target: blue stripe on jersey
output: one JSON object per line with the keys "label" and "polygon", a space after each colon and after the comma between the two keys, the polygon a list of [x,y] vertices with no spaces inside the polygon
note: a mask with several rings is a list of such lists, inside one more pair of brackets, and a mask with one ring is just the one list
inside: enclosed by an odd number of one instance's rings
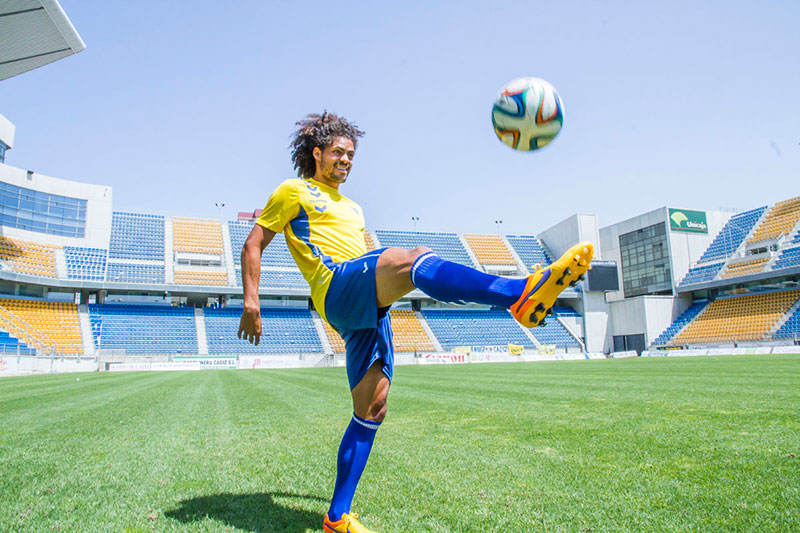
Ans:
{"label": "blue stripe on jersey", "polygon": [[299,211],[297,216],[289,222],[294,234],[306,244],[315,257],[319,257],[325,266],[332,270],[334,263],[330,256],[323,254],[319,248],[310,242],[310,225],[308,216],[302,206],[299,206]]}

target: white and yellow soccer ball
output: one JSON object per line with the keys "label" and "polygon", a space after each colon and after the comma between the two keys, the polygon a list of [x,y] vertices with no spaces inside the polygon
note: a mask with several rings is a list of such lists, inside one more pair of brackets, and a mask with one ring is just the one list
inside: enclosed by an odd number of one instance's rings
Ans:
{"label": "white and yellow soccer ball", "polygon": [[516,150],[525,151],[538,150],[552,141],[559,133],[563,124],[564,110],[562,101],[555,88],[543,79],[531,77],[515,79],[505,84],[498,93],[492,111],[492,120],[496,134],[503,143]]}

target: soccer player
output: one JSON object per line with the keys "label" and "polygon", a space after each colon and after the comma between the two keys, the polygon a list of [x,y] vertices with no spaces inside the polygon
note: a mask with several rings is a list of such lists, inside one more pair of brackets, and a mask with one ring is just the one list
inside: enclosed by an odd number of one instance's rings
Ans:
{"label": "soccer player", "polygon": [[592,258],[593,248],[587,241],[574,246],[549,267],[541,268],[526,278],[516,279],[494,276],[439,258],[430,248],[418,247],[413,249],[385,248],[367,252],[363,235],[365,224],[360,206],[339,192],[352,168],[358,140],[364,134],[356,125],[337,115],[326,112],[320,115],[312,114],[299,122],[291,144],[293,163],[300,179],[287,179],[275,189],[245,243],[241,252],[244,305],[238,335],[257,345],[262,334],[258,291],[261,255],[276,233],[283,232],[290,252],[310,287],[313,304],[319,314],[344,338],[346,345],[346,369],[353,402],[353,414],[338,450],[336,479],[330,508],[323,519],[323,531],[328,532],[369,533],[351,510],[352,499],[368,458],[377,431],[385,417],[394,359],[389,309],[393,303],[416,288],[433,298],[445,302],[470,302],[508,308],[521,324],[530,328],[542,322],[562,290],[582,278]]}

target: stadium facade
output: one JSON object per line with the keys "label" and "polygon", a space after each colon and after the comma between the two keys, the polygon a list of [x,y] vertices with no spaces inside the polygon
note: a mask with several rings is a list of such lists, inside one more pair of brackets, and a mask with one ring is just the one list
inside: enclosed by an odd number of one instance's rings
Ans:
{"label": "stadium facade", "polygon": [[[114,210],[113,188],[60,179],[0,162],[0,344],[5,355],[89,358],[102,368],[138,368],[181,361],[191,366],[303,366],[341,363],[344,347],[340,337],[314,312],[308,288],[279,235],[263,257],[260,293],[263,303],[264,339],[258,348],[235,338],[242,303],[240,249],[254,221],[249,211],[236,220],[203,219]],[[369,248],[429,246],[444,258],[490,272],[523,277],[535,263],[546,265],[575,242],[586,239],[596,243],[597,258],[585,281],[564,291],[547,326],[528,331],[515,322],[507,310],[440,304],[416,290],[398,303],[392,311],[400,363],[600,357],[664,348],[785,345],[797,342],[800,295],[800,197],[742,212],[662,207],[602,228],[594,214],[576,214],[534,235],[509,235],[377,230],[364,232]],[[14,125],[4,119],[3,143],[13,147]]]}
{"label": "stadium facade", "polygon": [[[51,370],[148,369],[313,366],[343,363],[343,340],[314,312],[308,288],[279,234],[263,256],[260,288],[264,333],[258,348],[236,338],[242,293],[240,250],[258,211],[241,213],[237,221],[115,211],[112,187],[65,180],[6,164],[15,142],[15,125],[0,114],[0,375]],[[443,258],[496,274],[524,277],[536,264],[547,265],[578,240],[595,242],[596,258],[586,280],[563,291],[546,326],[527,331],[504,309],[443,305],[414,290],[391,310],[399,364],[575,358],[664,353],[668,350],[691,348],[694,352],[741,346],[754,350],[793,350],[800,332],[800,201],[799,197],[741,212],[664,206],[603,228],[594,214],[575,214],[535,235],[510,235],[374,230],[364,232],[368,248],[429,246]],[[0,81],[83,50],[85,45],[56,0],[19,0],[0,9]]]}

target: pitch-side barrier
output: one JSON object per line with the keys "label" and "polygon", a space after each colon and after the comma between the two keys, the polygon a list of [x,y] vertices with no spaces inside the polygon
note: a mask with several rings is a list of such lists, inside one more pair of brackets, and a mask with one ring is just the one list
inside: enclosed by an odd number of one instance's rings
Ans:
{"label": "pitch-side barrier", "polygon": [[800,354],[800,346],[753,346],[751,347],[711,348],[705,348],[673,350],[648,350],[641,353],[641,357],[674,357],[697,356],[734,355],[786,354]]}
{"label": "pitch-side barrier", "polygon": [[0,377],[6,376],[53,373],[94,372],[98,371],[98,360],[94,357],[64,356],[53,357],[43,356],[30,356],[0,355]]}
{"label": "pitch-side barrier", "polygon": [[[5,376],[52,373],[111,371],[180,371],[222,369],[266,369],[345,366],[344,354],[302,354],[228,355],[213,356],[176,354],[150,357],[144,356],[130,356],[129,360],[103,361],[96,357],[63,356],[59,357],[0,355],[0,377]],[[482,352],[400,352],[395,355],[395,365],[440,365],[515,362],[529,362],[636,357],[636,352],[620,352],[612,354],[554,351],[544,350],[539,351],[525,350],[519,354],[486,351]],[[800,354],[800,346],[768,346],[762,347],[690,349],[661,351],[653,350],[642,352],[641,357],[671,357],[731,355],[784,354]]]}

